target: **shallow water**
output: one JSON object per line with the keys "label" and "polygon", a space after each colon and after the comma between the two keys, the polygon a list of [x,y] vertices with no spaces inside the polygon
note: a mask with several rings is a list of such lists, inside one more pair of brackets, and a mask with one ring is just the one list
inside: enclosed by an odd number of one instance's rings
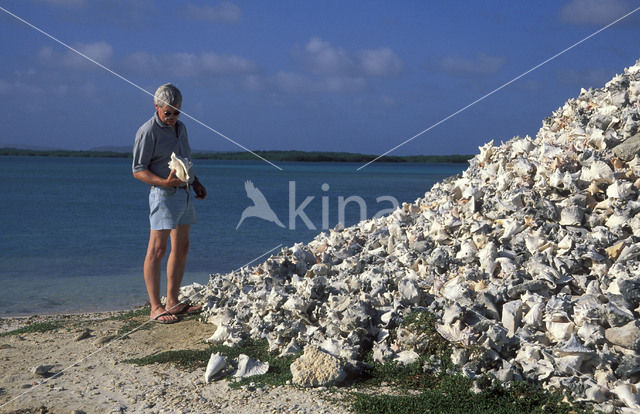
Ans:
{"label": "shallow water", "polygon": [[[132,178],[129,160],[102,158],[0,157],[0,170],[6,189],[1,201],[0,272],[0,315],[108,310],[125,308],[146,302],[147,298],[142,277],[142,264],[148,238],[148,186]],[[229,161],[195,160],[196,174],[208,190],[207,200],[195,202],[199,222],[191,228],[191,245],[184,284],[194,282],[207,283],[209,273],[224,273],[243,266],[277,246],[309,241],[318,233],[334,227],[342,216],[346,226],[393,208],[393,202],[411,202],[420,197],[436,182],[462,171],[467,164],[398,164],[376,163],[358,172],[359,163],[280,163],[281,171],[261,161]],[[248,217],[236,228],[244,209],[253,205],[244,189],[248,179],[258,188],[285,228],[256,217]]]}

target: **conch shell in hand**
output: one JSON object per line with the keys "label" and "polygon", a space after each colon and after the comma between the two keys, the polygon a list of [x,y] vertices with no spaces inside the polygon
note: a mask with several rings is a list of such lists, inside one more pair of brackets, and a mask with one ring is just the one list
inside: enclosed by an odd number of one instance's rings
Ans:
{"label": "conch shell in hand", "polygon": [[188,183],[190,178],[189,171],[192,167],[192,163],[189,159],[182,157],[176,156],[175,152],[172,152],[170,161],[168,165],[171,170],[175,170],[175,174],[177,178],[186,183]]}

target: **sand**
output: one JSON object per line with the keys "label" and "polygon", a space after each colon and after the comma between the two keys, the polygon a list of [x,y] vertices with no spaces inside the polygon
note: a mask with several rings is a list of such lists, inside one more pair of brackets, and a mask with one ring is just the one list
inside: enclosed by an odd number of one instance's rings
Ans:
{"label": "sand", "polygon": [[[59,321],[63,326],[45,332],[0,336],[0,413],[234,413],[349,413],[345,403],[340,401],[342,391],[302,389],[293,386],[275,387],[246,386],[242,389],[231,389],[226,379],[209,384],[204,382],[204,367],[192,371],[179,368],[172,364],[155,364],[139,366],[122,361],[170,350],[207,349],[204,339],[213,333],[215,326],[202,323],[195,316],[172,325],[153,324],[150,329],[138,330],[125,337],[117,336],[106,343],[126,322],[110,318],[122,312],[108,312],[85,314],[20,317],[0,319],[0,332],[7,332],[34,322]],[[33,368],[41,365],[52,365],[51,373],[63,372],[58,376],[45,378],[34,373]],[[145,321],[146,317],[141,316],[136,320]]]}

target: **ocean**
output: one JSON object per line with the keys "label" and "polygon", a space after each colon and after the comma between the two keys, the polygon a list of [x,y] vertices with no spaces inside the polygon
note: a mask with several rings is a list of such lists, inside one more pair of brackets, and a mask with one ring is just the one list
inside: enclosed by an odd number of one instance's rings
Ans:
{"label": "ocean", "polygon": [[[148,213],[148,186],[134,179],[131,173],[131,160],[120,158],[25,157],[0,157],[0,171],[6,190],[0,203],[1,224],[0,245],[0,316],[126,309],[146,303],[147,297],[142,276],[142,266],[149,234]],[[191,227],[191,245],[183,285],[194,282],[207,283],[210,273],[226,273],[250,263],[258,264],[283,247],[312,240],[319,233],[334,227],[341,221],[346,227],[368,217],[386,214],[396,205],[422,197],[434,183],[463,171],[468,164],[420,164],[374,163],[358,172],[359,163],[276,163],[283,171],[261,161],[235,161],[195,160],[194,171],[209,192],[206,200],[196,200],[198,223]],[[240,222],[243,212],[253,204],[246,187],[254,198],[262,196],[272,212],[271,222],[250,213]]]}

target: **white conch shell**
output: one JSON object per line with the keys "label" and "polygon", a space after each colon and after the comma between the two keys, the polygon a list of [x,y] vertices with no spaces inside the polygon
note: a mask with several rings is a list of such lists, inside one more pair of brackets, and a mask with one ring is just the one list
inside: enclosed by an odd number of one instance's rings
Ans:
{"label": "white conch shell", "polygon": [[406,350],[398,353],[394,359],[398,364],[403,365],[408,365],[413,363],[418,360],[419,356],[415,351],[411,350]]}
{"label": "white conch shell", "polygon": [[595,353],[594,351],[587,347],[582,344],[575,334],[572,334],[570,338],[563,344],[557,348],[556,348],[555,352],[558,356],[562,357],[567,356],[581,356],[584,358],[592,357]]}
{"label": "white conch shell", "polygon": [[216,328],[216,330],[212,336],[205,340],[205,342],[215,344],[223,343],[226,340],[231,336],[231,333],[228,327],[224,325],[221,325]]}
{"label": "white conch shell", "polygon": [[576,226],[580,226],[583,220],[584,214],[584,209],[578,206],[570,206],[562,209],[561,212],[559,224],[561,225]]}
{"label": "white conch shell", "polygon": [[603,161],[595,161],[587,170],[585,167],[582,171],[581,179],[588,182],[595,181],[600,182],[604,182],[610,184],[614,182],[614,174],[612,169]]}
{"label": "white conch shell", "polygon": [[269,368],[269,363],[265,362],[257,361],[252,359],[248,356],[244,354],[240,354],[238,358],[238,366],[236,372],[234,373],[234,377],[246,377],[265,374]]}
{"label": "white conch shell", "polygon": [[540,352],[541,347],[539,345],[526,343],[517,351],[514,361],[520,363],[524,372],[535,372],[537,367],[538,362],[542,359]]}
{"label": "white conch shell", "polygon": [[472,240],[469,239],[462,242],[459,250],[456,255],[456,258],[468,263],[469,262],[473,261],[476,256],[478,252],[477,248],[475,244]]}
{"label": "white conch shell", "polygon": [[183,182],[188,183],[189,179],[190,179],[189,172],[192,166],[192,163],[189,159],[177,156],[174,152],[172,152],[170,161],[168,165],[171,170],[175,170],[175,176]]}
{"label": "white conch shell", "polygon": [[301,348],[298,345],[295,339],[296,338],[292,338],[290,342],[283,349],[279,356],[280,357],[295,355],[301,352]]}
{"label": "white conch shell", "polygon": [[533,328],[537,328],[542,326],[543,318],[542,320],[544,309],[544,304],[540,303],[535,303],[526,314],[523,320],[525,325],[529,326]]}
{"label": "white conch shell", "polygon": [[636,409],[640,408],[640,400],[637,387],[633,384],[625,383],[619,383],[613,390],[613,391],[627,407]]}
{"label": "white conch shell", "polygon": [[459,320],[449,325],[441,324],[435,324],[435,328],[438,333],[445,339],[450,342],[455,343],[461,343],[465,344],[469,338],[467,332],[465,332],[462,326],[462,322]]}
{"label": "white conch shell", "polygon": [[629,198],[632,194],[634,190],[632,182],[625,182],[617,181],[608,187],[606,191],[607,197],[611,198],[615,198],[623,200]]}
{"label": "white conch shell", "polygon": [[218,353],[212,353],[211,355],[205,371],[205,382],[209,383],[217,373],[218,374],[226,365],[227,360],[225,356]]}

